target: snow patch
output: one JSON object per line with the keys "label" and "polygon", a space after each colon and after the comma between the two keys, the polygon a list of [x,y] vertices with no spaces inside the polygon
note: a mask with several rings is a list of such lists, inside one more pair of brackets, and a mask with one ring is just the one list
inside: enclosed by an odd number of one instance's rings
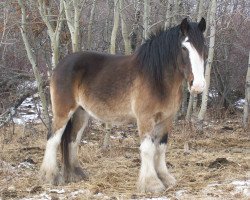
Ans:
{"label": "snow patch", "polygon": [[235,107],[239,109],[243,109],[244,105],[246,102],[246,100],[244,99],[240,99],[234,103]]}
{"label": "snow patch", "polygon": [[237,180],[230,183],[233,185],[234,185],[235,189],[235,193],[241,193],[248,197],[250,197],[250,178],[249,180],[241,181]]}
{"label": "snow patch", "polygon": [[49,190],[50,193],[54,193],[61,194],[65,193],[65,190],[63,189],[53,189]]}
{"label": "snow patch", "polygon": [[219,97],[218,96],[218,92],[217,91],[213,89],[214,90],[209,90],[208,96],[211,98]]}
{"label": "snow patch", "polygon": [[40,123],[40,121],[38,113],[41,113],[42,109],[42,106],[40,101],[39,98],[33,99],[35,98],[29,97],[27,98],[26,98],[18,108],[17,110],[17,114],[13,118],[14,123],[18,124],[33,123]]}
{"label": "snow patch", "polygon": [[21,163],[16,167],[19,168],[32,169],[34,168],[34,165],[29,162],[26,161]]}

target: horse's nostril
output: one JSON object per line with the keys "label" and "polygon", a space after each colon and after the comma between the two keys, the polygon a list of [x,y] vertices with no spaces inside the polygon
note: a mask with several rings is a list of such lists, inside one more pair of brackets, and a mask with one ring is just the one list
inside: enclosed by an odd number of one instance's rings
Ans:
{"label": "horse's nostril", "polygon": [[193,84],[193,80],[191,80],[190,83],[190,88]]}

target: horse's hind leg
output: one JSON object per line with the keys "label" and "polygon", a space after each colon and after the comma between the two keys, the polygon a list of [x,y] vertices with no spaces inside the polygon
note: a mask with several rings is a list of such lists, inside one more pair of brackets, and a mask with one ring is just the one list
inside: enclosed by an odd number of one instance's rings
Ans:
{"label": "horse's hind leg", "polygon": [[66,130],[64,135],[63,136],[61,145],[63,158],[63,175],[66,183],[67,182],[75,182],[83,179],[87,179],[87,176],[81,168],[78,159],[78,147],[80,143],[82,135],[88,123],[89,117],[88,113],[81,108],[78,108],[74,114],[73,115],[71,121],[71,129]]}
{"label": "horse's hind leg", "polygon": [[57,156],[57,150],[59,145],[61,141],[61,138],[63,134],[66,127],[67,123],[71,116],[73,111],[71,112],[70,113],[70,109],[66,109],[62,112],[63,108],[60,113],[54,112],[52,134],[49,133],[44,156],[40,171],[41,175],[41,178],[45,180],[46,182],[57,185],[61,182],[57,165],[57,160],[56,162]]}

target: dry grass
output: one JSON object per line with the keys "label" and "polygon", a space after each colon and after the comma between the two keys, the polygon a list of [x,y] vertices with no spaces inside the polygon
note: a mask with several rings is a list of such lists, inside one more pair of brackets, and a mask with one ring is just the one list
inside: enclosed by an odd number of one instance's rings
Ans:
{"label": "dry grass", "polygon": [[[83,194],[78,195],[77,199],[104,199],[105,195],[109,199],[119,199],[142,198],[146,195],[136,193],[136,183],[140,165],[139,150],[139,141],[135,126],[117,128],[113,128],[112,133],[118,139],[111,139],[111,146],[108,150],[103,151],[100,146],[104,138],[105,129],[98,123],[92,123],[92,124],[83,140],[89,141],[87,144],[82,144],[79,153],[81,164],[86,169],[89,174],[89,181],[84,181],[77,183],[72,183],[65,186],[52,186],[43,184],[38,180],[37,176],[42,159],[45,143],[46,136],[45,131],[41,125],[34,126],[32,131],[27,131],[23,132],[23,128],[19,126],[15,128],[15,132],[11,139],[8,137],[13,129],[9,128],[2,130],[1,138],[0,165],[0,193],[3,199],[18,199],[29,196],[39,195],[45,191],[55,199],[62,195],[67,198],[71,199],[70,195],[72,191],[84,190]],[[178,181],[176,186],[159,195],[176,199],[176,192],[184,189],[186,194],[180,199],[203,199],[208,196],[211,199],[243,199],[247,197],[240,193],[233,193],[234,187],[228,183],[234,180],[242,180],[250,178],[250,141],[249,136],[241,129],[237,120],[228,123],[220,124],[214,122],[211,126],[207,126],[203,135],[192,133],[184,124],[178,124],[172,134],[169,141],[167,157],[167,164]],[[184,142],[189,140],[191,154],[184,154],[183,150]],[[223,183],[211,191],[203,190],[206,186],[215,183]],[[35,162],[30,169],[19,165],[26,160]],[[63,194],[54,193],[49,190],[52,188],[65,190]],[[233,130],[224,129],[225,124],[232,127]],[[149,193],[146,197],[153,197]],[[125,136],[125,139],[119,139]]]}

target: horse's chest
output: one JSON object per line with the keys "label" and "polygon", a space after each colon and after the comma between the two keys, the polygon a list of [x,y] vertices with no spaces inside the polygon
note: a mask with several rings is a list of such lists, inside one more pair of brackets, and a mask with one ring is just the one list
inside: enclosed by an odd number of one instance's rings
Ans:
{"label": "horse's chest", "polygon": [[166,102],[165,106],[163,108],[163,112],[165,116],[166,114],[166,118],[167,117],[171,115],[175,115],[179,109],[180,107],[181,101],[181,97],[179,96],[175,96],[177,97],[172,98]]}

